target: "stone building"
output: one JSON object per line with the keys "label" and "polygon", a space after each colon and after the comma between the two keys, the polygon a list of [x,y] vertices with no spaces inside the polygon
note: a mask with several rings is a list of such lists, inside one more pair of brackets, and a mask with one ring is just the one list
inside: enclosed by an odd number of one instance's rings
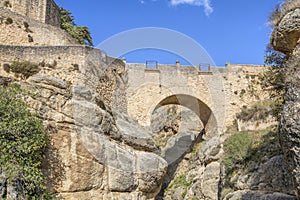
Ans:
{"label": "stone building", "polygon": [[55,26],[60,26],[60,19],[59,8],[55,3],[53,0],[0,0],[0,7],[3,7],[12,11],[19,14],[41,22]]}

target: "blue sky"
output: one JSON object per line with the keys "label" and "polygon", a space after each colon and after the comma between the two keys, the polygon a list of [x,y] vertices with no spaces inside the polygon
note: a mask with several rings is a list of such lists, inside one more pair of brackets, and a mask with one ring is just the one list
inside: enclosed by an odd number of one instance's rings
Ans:
{"label": "blue sky", "polygon": [[[269,41],[271,31],[271,27],[267,26],[267,19],[273,9],[282,0],[253,0],[249,1],[241,0],[103,0],[75,1],[56,0],[57,4],[72,12],[78,25],[88,26],[91,30],[95,46],[114,35],[131,29],[147,27],[157,27],[175,30],[192,38],[204,48],[218,66],[224,66],[226,62],[242,64],[263,64],[263,60],[265,48]],[[128,62],[136,62],[143,63],[147,60],[156,60],[160,63],[166,63],[173,64],[177,58],[184,64],[189,63],[179,56],[160,50],[147,49],[130,52],[122,56],[126,57]]]}

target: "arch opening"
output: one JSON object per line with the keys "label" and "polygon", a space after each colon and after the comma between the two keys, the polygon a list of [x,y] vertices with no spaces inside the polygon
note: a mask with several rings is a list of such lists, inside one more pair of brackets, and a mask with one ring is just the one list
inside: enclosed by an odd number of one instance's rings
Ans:
{"label": "arch opening", "polygon": [[[155,134],[164,134],[170,130],[172,132],[164,145],[160,145],[160,154],[168,163],[167,173],[163,180],[162,189],[156,197],[156,199],[163,199],[165,189],[166,189],[175,176],[178,167],[186,155],[194,149],[195,145],[203,141],[203,136],[206,132],[215,131],[212,127],[217,127],[216,121],[212,111],[207,104],[195,97],[190,95],[178,94],[166,97],[157,104],[151,113],[151,127],[155,138]],[[188,128],[186,127],[183,128],[177,127],[185,124],[189,124]],[[167,129],[160,132],[156,128],[158,127]],[[169,123],[166,125],[158,125],[156,124]]]}
{"label": "arch opening", "polygon": [[207,104],[195,97],[190,95],[182,94],[177,94],[169,96],[168,96],[158,103],[152,112],[152,115],[158,109],[163,106],[168,105],[180,105],[185,107],[189,109],[195,113],[199,118],[202,122],[205,129],[207,129],[211,123],[216,123],[216,121],[212,111]]}

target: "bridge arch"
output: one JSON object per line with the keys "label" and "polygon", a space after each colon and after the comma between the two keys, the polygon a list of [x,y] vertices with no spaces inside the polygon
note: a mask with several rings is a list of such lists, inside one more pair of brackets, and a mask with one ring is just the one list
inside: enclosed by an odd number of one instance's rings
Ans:
{"label": "bridge arch", "polygon": [[[162,189],[158,195],[160,197],[164,196],[164,192],[167,187],[170,183],[170,181],[174,179],[177,168],[184,158],[184,156],[192,150],[196,144],[202,141],[204,136],[208,134],[211,136],[217,134],[216,128],[217,124],[216,119],[211,108],[205,103],[195,96],[186,94],[173,94],[166,97],[159,101],[157,105],[151,110],[150,109],[151,116],[155,116],[155,112],[159,109],[165,106],[170,105],[177,105],[182,106],[188,109],[196,114],[202,123],[203,127],[201,131],[201,129],[196,133],[184,128],[180,131],[177,132],[167,140],[167,144],[159,149],[161,150],[160,155],[167,161],[168,165],[167,173],[163,181]],[[193,119],[192,123],[197,121]],[[185,120],[187,119],[184,117],[182,118]],[[157,122],[155,121],[151,120],[151,122]],[[159,131],[158,134],[162,134]]]}
{"label": "bridge arch", "polygon": [[207,127],[216,127],[216,119],[211,108],[211,99],[209,94],[202,90],[198,89],[199,91],[196,90],[187,85],[180,87],[167,87],[163,85],[158,85],[154,83],[145,83],[140,86],[132,91],[128,97],[128,114],[140,124],[143,126],[150,127],[153,113],[159,108],[165,105],[172,104],[176,105],[180,105],[189,109],[193,111],[199,118],[203,124],[204,128],[208,130]]}
{"label": "bridge arch", "polygon": [[[214,116],[212,111],[209,106],[202,101],[198,98],[194,96],[185,94],[175,94],[166,97],[157,104],[153,110],[150,110],[151,115],[159,108],[163,106],[172,104],[175,105],[180,105],[190,109],[192,111],[197,115],[203,124],[204,128],[209,127],[211,126],[216,126],[216,122],[215,116]],[[211,123],[215,123],[214,125]]]}

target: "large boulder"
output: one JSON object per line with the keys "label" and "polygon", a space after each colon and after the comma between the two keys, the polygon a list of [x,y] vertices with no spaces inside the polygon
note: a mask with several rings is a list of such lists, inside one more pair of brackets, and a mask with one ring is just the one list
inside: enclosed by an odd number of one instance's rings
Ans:
{"label": "large boulder", "polygon": [[300,8],[295,9],[289,12],[285,15],[274,29],[274,31],[272,37],[272,44],[276,50],[280,51],[284,53],[291,53],[300,41],[299,42],[300,32]]}

